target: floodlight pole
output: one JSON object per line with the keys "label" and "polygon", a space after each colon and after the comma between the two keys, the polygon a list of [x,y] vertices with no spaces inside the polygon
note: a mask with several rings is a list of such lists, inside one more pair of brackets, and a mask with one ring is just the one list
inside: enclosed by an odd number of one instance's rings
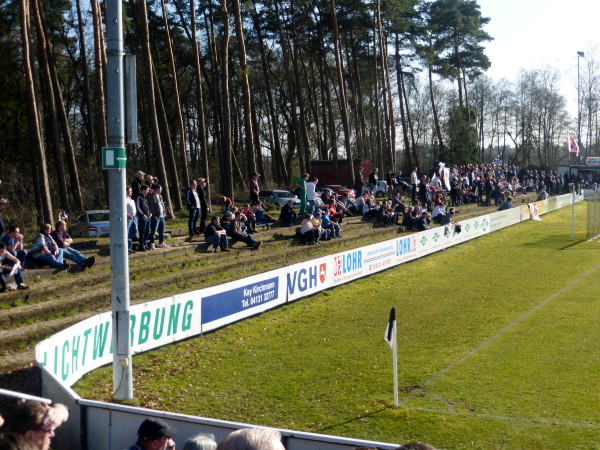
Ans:
{"label": "floodlight pole", "polygon": [[106,0],[107,91],[107,135],[109,148],[122,150],[122,152],[115,151],[117,163],[108,170],[109,192],[110,227],[111,299],[112,308],[113,398],[118,401],[133,399],[133,391],[131,357],[131,347],[129,339],[129,308],[130,304],[127,229],[127,218],[125,198],[126,192],[126,174],[124,100],[122,0]]}

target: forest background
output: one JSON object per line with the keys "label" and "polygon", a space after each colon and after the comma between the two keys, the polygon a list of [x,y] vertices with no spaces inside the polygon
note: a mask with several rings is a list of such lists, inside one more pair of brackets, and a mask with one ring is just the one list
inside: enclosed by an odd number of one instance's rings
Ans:
{"label": "forest background", "polygon": [[[381,170],[427,169],[436,158],[455,164],[491,162],[498,154],[503,161],[525,167],[553,168],[566,159],[566,135],[577,135],[577,118],[570,115],[559,87],[560,71],[549,67],[519,71],[515,82],[493,81],[484,75],[490,64],[483,45],[493,39],[484,29],[491,19],[482,16],[476,0],[262,0],[254,2],[235,0],[128,0],[123,3],[125,53],[137,56],[138,144],[127,145],[128,178],[138,169],[156,176],[164,187],[163,196],[175,211],[183,208],[182,195],[191,177],[209,177],[212,193],[245,197],[250,173],[261,172],[263,186],[289,188],[293,178],[310,169],[310,160],[333,160],[354,179],[351,161],[370,157]],[[95,0],[0,0],[0,178],[3,182],[1,195],[11,200],[0,213],[6,220],[29,224],[54,221],[59,210],[76,211],[107,206],[106,179],[101,168],[101,148],[106,146],[106,102],[105,3]],[[581,71],[581,139],[584,156],[597,154],[600,64],[589,52]]]}

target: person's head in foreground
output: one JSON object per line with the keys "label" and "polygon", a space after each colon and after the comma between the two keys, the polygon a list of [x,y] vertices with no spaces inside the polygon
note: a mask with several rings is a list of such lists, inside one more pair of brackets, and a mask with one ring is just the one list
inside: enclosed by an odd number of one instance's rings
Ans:
{"label": "person's head in foreground", "polygon": [[280,432],[274,429],[264,428],[246,428],[231,433],[219,443],[217,450],[286,450],[281,441],[281,436]]}
{"label": "person's head in foreground", "polygon": [[68,419],[68,411],[64,405],[60,404],[55,404],[51,406],[42,403],[31,401],[26,401],[18,404],[7,419],[6,431],[26,436],[36,445],[39,450],[48,450],[52,439],[55,435],[55,430],[64,422]]}
{"label": "person's head in foreground", "polygon": [[418,442],[411,442],[404,444],[397,448],[396,450],[436,450],[435,448],[427,444]]}
{"label": "person's head in foreground", "polygon": [[217,446],[214,434],[201,433],[196,435],[189,438],[184,444],[182,450],[216,450]]}
{"label": "person's head in foreground", "polygon": [[161,419],[155,418],[148,418],[143,421],[138,430],[138,436],[137,445],[145,450],[167,450],[175,448],[175,444],[172,439],[177,434],[177,430],[173,427],[169,426],[166,422]]}
{"label": "person's head in foreground", "polygon": [[11,432],[0,435],[0,450],[37,450],[38,448],[34,442],[30,439],[22,435]]}

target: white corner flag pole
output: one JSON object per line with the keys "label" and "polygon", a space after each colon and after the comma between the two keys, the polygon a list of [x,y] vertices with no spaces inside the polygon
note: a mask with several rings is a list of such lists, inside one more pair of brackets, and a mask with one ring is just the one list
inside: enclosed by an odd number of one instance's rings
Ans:
{"label": "white corner flag pole", "polygon": [[392,350],[393,356],[393,370],[394,406],[398,408],[398,386],[397,363],[397,330],[395,312],[395,307],[392,307],[390,311],[390,315],[388,324],[386,329],[385,338]]}

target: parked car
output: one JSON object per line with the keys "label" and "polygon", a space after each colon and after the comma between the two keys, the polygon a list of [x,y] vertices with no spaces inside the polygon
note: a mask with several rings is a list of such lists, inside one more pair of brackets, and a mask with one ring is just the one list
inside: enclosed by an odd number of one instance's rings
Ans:
{"label": "parked car", "polygon": [[[375,197],[383,197],[387,195],[388,186],[386,181],[382,181],[380,180],[377,185],[374,192]],[[362,191],[363,194],[368,191],[373,191],[370,185],[365,185],[367,186],[363,186]]]}
{"label": "parked car", "polygon": [[335,193],[341,196],[346,195],[350,198],[355,198],[355,194],[354,189],[350,189],[344,186],[340,185],[326,185],[322,187],[324,188],[328,188],[332,190]]}
{"label": "parked car", "polygon": [[259,199],[267,203],[276,203],[281,207],[286,204],[289,200],[293,200],[293,208],[300,208],[300,201],[297,196],[286,190],[263,190],[259,192]]}
{"label": "parked car", "polygon": [[90,237],[109,235],[110,233],[109,210],[91,210],[85,212],[77,218],[74,224],[70,228],[70,234],[75,236]]}

